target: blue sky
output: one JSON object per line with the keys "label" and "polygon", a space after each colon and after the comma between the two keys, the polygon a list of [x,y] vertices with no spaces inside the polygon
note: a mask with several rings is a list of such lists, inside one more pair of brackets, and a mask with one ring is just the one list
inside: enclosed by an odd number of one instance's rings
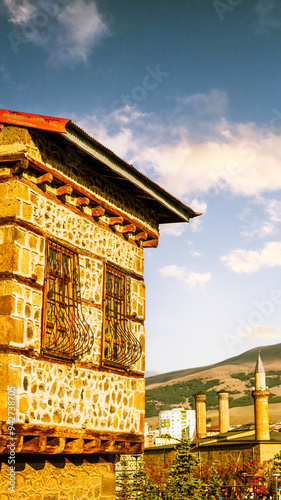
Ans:
{"label": "blue sky", "polygon": [[209,364],[238,354],[253,347],[281,342],[281,226],[281,139],[281,75],[280,71],[281,3],[277,0],[117,0],[0,0],[0,56],[1,108],[69,118],[195,210],[203,212],[203,216],[187,224],[162,226],[159,248],[146,250],[145,276],[147,288],[146,349],[147,371],[163,372]]}

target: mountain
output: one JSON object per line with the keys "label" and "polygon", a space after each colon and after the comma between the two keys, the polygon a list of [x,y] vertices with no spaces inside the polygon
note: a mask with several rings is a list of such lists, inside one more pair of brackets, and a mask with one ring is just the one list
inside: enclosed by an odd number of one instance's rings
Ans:
{"label": "mountain", "polygon": [[266,371],[273,369],[273,365],[279,365],[281,370],[281,343],[278,344],[254,348],[239,355],[234,357],[232,357],[218,363],[199,367],[180,370],[147,377],[145,378],[147,388],[151,385],[159,384],[178,379],[184,378],[188,376],[211,370],[221,367],[228,369],[229,366],[239,370],[246,365],[250,371],[251,369],[253,373],[254,371],[259,349],[260,351],[263,363]]}
{"label": "mountain", "polygon": [[281,343],[252,349],[239,355],[214,364],[151,376],[146,378],[146,417],[154,417],[162,410],[177,406],[182,406],[188,408],[194,408],[194,394],[200,390],[207,393],[207,406],[208,414],[217,409],[218,404],[217,391],[224,389],[230,393],[229,400],[230,409],[240,407],[252,407],[253,403],[251,392],[254,382],[254,372],[259,348],[267,378],[267,384],[271,392],[269,403],[279,403],[281,399]]}

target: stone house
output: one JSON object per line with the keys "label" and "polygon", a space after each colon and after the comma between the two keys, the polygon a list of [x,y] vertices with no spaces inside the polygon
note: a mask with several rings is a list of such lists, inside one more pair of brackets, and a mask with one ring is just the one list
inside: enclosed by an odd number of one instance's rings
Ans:
{"label": "stone house", "polygon": [[121,454],[140,454],[143,450],[144,412],[144,372],[145,366],[144,343],[145,289],[143,278],[144,248],[157,246],[160,223],[186,222],[198,215],[98,142],[69,120],[4,110],[0,110],[0,415],[1,425],[0,442],[1,464],[0,484],[1,498],[42,500],[95,498],[111,500],[115,498],[115,465]]}

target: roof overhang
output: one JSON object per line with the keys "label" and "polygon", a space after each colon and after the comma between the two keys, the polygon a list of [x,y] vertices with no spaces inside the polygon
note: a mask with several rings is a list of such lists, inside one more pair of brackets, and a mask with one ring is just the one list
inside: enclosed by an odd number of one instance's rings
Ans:
{"label": "roof overhang", "polygon": [[84,131],[70,120],[66,119],[25,113],[0,109],[0,123],[39,129],[58,134],[85,154],[104,166],[112,177],[124,183],[124,187],[130,191],[137,197],[149,200],[151,201],[158,215],[159,223],[189,222],[189,219],[201,215],[201,213],[196,212],[173,196],[147,177],[134,167],[123,160]]}

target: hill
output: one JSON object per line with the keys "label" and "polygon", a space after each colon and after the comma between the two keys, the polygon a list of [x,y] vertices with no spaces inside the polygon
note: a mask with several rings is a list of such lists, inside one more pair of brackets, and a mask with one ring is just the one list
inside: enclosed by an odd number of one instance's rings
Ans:
{"label": "hill", "polygon": [[[252,406],[253,402],[251,391],[254,384],[254,371],[259,348],[255,348],[239,355],[211,365],[166,373],[146,378],[146,417],[152,417],[157,415],[159,411],[178,406],[189,408],[194,408],[194,394],[200,390],[207,393],[207,408],[211,416],[211,411],[217,409],[218,404],[217,391],[222,389],[227,390],[230,394],[229,400],[230,408]],[[269,403],[281,403],[281,343],[260,348],[261,354],[267,377],[267,384],[271,391]]]}

